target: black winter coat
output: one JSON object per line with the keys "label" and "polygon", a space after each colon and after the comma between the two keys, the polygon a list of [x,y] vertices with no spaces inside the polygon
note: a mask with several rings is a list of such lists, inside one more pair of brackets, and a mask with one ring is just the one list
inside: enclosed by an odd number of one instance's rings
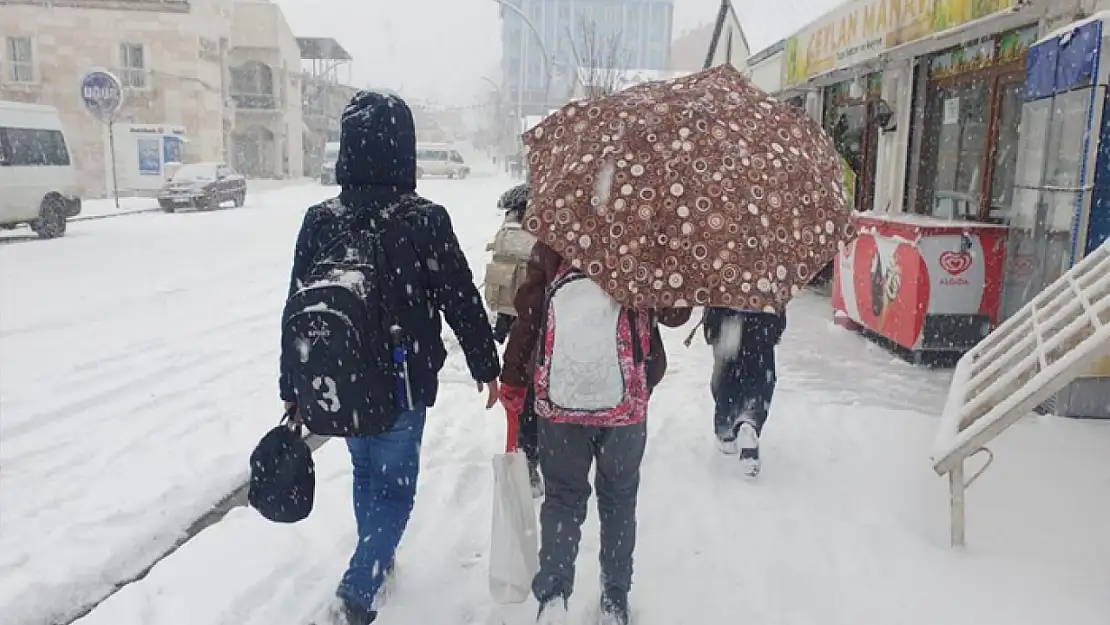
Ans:
{"label": "black winter coat", "polygon": [[772,348],[779,343],[786,328],[786,313],[778,314],[754,311],[744,311],[733,309],[707,307],[704,311],[703,324],[706,342],[714,346],[718,342],[721,332],[722,325],[729,319],[743,319],[742,344],[748,349],[759,347],[765,349]]}
{"label": "black winter coat", "polygon": [[[396,323],[403,328],[410,347],[408,363],[414,402],[430,407],[434,405],[438,391],[438,376],[447,355],[441,336],[443,315],[459,340],[473,379],[483,383],[496,380],[501,369],[488,317],[446,209],[416,195],[415,135],[411,113],[400,97],[361,91],[346,109],[342,119],[341,144],[336,173],[342,189],[339,198],[346,211],[335,212],[322,204],[311,207],[305,215],[296,243],[289,291],[292,295],[308,275],[316,257],[352,221],[369,220],[387,210],[396,216],[387,219],[383,244],[393,275]],[[279,383],[282,400],[295,402],[295,394],[283,371]]]}

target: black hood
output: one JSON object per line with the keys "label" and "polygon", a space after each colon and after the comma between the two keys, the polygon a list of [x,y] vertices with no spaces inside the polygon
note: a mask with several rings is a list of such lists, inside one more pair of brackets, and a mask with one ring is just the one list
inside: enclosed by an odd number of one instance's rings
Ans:
{"label": "black hood", "polygon": [[523,183],[511,188],[502,194],[498,201],[498,207],[517,219],[522,221],[526,211],[530,188],[530,183]]}
{"label": "black hood", "polygon": [[336,180],[342,188],[341,199],[350,207],[368,208],[415,191],[416,183],[416,135],[412,111],[399,96],[369,91],[359,91],[344,110],[341,120],[340,149],[336,164]]}

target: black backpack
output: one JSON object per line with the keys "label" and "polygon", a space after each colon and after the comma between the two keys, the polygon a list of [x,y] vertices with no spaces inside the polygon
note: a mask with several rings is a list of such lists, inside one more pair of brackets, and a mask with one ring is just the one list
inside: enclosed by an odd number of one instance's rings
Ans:
{"label": "black backpack", "polygon": [[282,368],[294,387],[303,424],[316,435],[341,437],[362,437],[378,435],[392,428],[401,412],[413,407],[406,393],[401,360],[393,349],[401,347],[402,334],[395,324],[391,272],[381,238],[390,218],[384,217],[371,224],[359,224],[342,206],[329,206],[335,218],[341,222],[339,235],[314,259],[309,275],[286,303],[283,315],[281,350]]}

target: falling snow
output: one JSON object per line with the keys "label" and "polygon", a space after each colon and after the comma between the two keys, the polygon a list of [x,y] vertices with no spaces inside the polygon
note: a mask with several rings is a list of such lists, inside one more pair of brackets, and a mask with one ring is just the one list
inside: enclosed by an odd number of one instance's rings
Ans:
{"label": "falling snow", "polygon": [[[761,623],[1053,624],[1100,625],[1105,622],[1104,556],[1110,549],[1104,530],[1108,433],[1097,424],[1037,419],[1014,429],[996,443],[997,464],[971,493],[971,552],[955,554],[946,548],[945,485],[932,474],[927,461],[946,382],[945,374],[914,369],[830,323],[827,300],[804,294],[791,308],[791,323],[780,351],[780,379],[764,441],[765,472],[756,486],[739,479],[739,469],[713,450],[709,385],[712,353],[698,338],[688,350],[680,342],[688,330],[666,331],[670,372],[653,397],[638,516],[640,525],[633,598],[641,625],[731,620]],[[181,530],[243,478],[246,454],[281,412],[273,391],[274,311],[286,295],[289,246],[305,208],[328,192],[310,185],[254,197],[245,209],[180,220],[158,214],[73,224],[73,237],[55,245],[18,242],[0,246],[0,389],[3,393],[0,558],[0,623],[19,625],[101,594],[172,542]],[[354,539],[349,454],[339,441],[317,451],[317,503],[310,519],[291,527],[271,525],[249,510],[239,509],[80,621],[80,625],[194,625],[229,621],[249,625],[302,625],[332,594]],[[398,555],[402,579],[388,604],[392,620],[409,623],[454,623],[460,613],[481,615],[490,610],[483,560],[489,541],[490,458],[505,437],[502,419],[483,410],[454,340],[445,332],[450,352],[439,401],[429,414],[416,510]],[[423,193],[449,207],[472,268],[486,263],[485,245],[502,221],[492,203],[513,182],[495,178],[421,183]],[[597,520],[593,510],[586,524],[572,617],[588,614],[596,594]],[[1047,446],[1072,452],[1048,474],[1021,459],[1038,456]],[[49,276],[58,266],[80,272],[60,296]]]}

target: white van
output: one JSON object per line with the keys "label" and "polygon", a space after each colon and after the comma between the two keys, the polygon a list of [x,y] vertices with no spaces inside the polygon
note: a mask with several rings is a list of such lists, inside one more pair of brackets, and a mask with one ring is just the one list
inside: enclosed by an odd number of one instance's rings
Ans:
{"label": "white van", "polygon": [[447,145],[429,144],[417,146],[417,175],[419,179],[425,176],[445,176],[449,178],[465,179],[470,173],[470,168],[465,163],[460,153],[455,149]]}
{"label": "white van", "polygon": [[57,110],[53,107],[12,102],[0,101],[0,228],[10,229],[27,223],[41,238],[53,238],[65,235],[67,218],[78,215],[81,209],[76,170],[73,164]]}

